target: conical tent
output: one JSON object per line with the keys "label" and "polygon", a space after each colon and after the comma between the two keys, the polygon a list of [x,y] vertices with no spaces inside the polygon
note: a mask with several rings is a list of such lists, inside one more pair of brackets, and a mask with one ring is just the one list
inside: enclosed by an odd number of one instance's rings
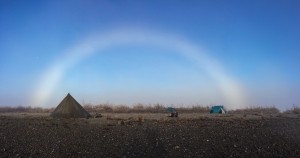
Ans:
{"label": "conical tent", "polygon": [[91,116],[69,93],[68,94],[60,103],[56,108],[51,114],[52,117],[61,118],[59,117],[66,118],[87,118]]}

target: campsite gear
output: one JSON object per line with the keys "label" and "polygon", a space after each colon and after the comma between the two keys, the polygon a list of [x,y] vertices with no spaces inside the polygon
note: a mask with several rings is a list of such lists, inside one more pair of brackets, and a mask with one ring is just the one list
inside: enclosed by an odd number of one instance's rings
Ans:
{"label": "campsite gear", "polygon": [[225,114],[226,112],[223,105],[215,105],[217,106],[213,106],[210,111],[210,113],[219,114]]}
{"label": "campsite gear", "polygon": [[175,108],[171,107],[168,107],[167,110],[167,112],[171,113],[169,115],[169,117],[178,117],[178,112],[176,112]]}
{"label": "campsite gear", "polygon": [[54,117],[55,118],[88,118],[91,116],[76,100],[68,93],[66,97],[65,97],[51,114],[50,116]]}

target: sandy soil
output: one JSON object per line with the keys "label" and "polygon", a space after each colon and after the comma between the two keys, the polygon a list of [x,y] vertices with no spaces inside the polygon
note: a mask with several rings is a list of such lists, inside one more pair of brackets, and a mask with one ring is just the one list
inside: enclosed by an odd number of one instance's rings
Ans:
{"label": "sandy soil", "polygon": [[13,113],[1,113],[0,118],[0,153],[1,157],[299,157],[300,153],[300,115],[286,115],[282,114],[262,116],[264,115],[220,115],[198,114],[181,114],[179,118],[172,118],[166,117],[166,114],[103,114],[103,118],[79,119],[53,119],[47,114]]}

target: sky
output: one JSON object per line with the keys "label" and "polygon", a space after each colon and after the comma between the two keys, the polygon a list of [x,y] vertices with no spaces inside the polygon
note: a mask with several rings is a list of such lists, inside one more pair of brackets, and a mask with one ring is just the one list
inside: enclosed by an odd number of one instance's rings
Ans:
{"label": "sky", "polygon": [[199,1],[155,0],[149,1],[127,0],[53,0],[45,1],[0,0],[0,106],[28,106],[55,107],[64,98],[67,93],[71,93],[81,104],[96,104],[105,103],[130,105],[139,103],[148,104],[153,104],[157,103],[180,106],[223,104],[233,109],[255,106],[274,106],[283,110],[300,105],[300,98],[299,94],[300,86],[300,17],[300,1],[296,0],[203,0]]}

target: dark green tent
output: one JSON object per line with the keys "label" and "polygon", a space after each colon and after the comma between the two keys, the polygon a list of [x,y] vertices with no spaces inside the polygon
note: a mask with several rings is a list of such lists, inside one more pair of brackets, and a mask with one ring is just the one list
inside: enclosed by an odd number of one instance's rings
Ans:
{"label": "dark green tent", "polygon": [[68,94],[61,102],[51,114],[52,117],[59,118],[87,118],[91,116],[69,93]]}
{"label": "dark green tent", "polygon": [[171,113],[176,112],[175,108],[171,107],[168,107],[167,110],[167,112]]}
{"label": "dark green tent", "polygon": [[224,106],[222,105],[215,105],[217,106],[213,106],[210,111],[210,113],[226,114],[224,113],[226,113],[224,109]]}
{"label": "dark green tent", "polygon": [[175,108],[171,107],[168,107],[167,110],[168,113],[170,113],[169,117],[178,117],[178,112],[176,112]]}

